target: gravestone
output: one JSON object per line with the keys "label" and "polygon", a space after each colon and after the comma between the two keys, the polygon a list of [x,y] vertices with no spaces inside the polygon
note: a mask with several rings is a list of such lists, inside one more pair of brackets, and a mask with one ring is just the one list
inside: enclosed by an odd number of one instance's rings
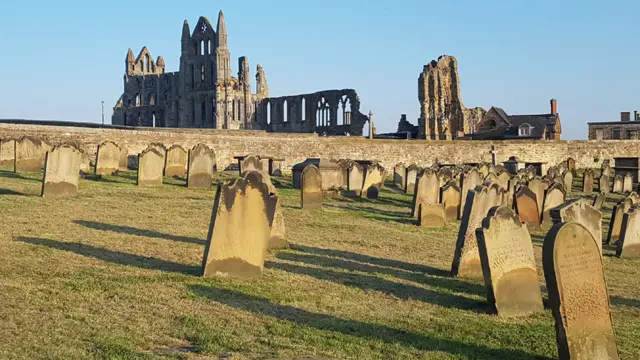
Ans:
{"label": "gravestone", "polygon": [[543,222],[548,222],[552,221],[550,214],[550,210],[564,203],[566,196],[563,187],[559,184],[554,184],[550,187],[549,187],[545,193],[545,196],[543,206],[543,217],[542,215]]}
{"label": "gravestone", "polygon": [[551,216],[554,223],[569,222],[574,222],[580,224],[586,228],[595,239],[599,250],[602,254],[602,213],[590,204],[584,199],[573,199],[551,210]]}
{"label": "gravestone", "polygon": [[599,179],[599,191],[602,193],[607,194],[609,193],[611,188],[610,185],[610,177],[607,175],[602,175]]}
{"label": "gravestone", "polygon": [[215,155],[214,151],[204,144],[198,144],[189,151],[188,154],[187,177],[187,187],[194,189],[209,189],[212,187],[213,177],[213,169],[215,165]]}
{"label": "gravestone", "polygon": [[596,240],[584,226],[571,222],[569,223],[556,223],[546,236],[543,246],[543,266],[550,306],[555,319],[556,337],[559,356],[560,360],[579,359],[619,359],[613,330],[607,286],[605,281],[602,258]]}
{"label": "gravestone", "polygon": [[562,176],[563,181],[564,189],[567,195],[569,195],[572,193],[573,179],[573,173],[567,169]]}
{"label": "gravestone", "polygon": [[73,196],[77,193],[82,155],[81,151],[70,145],[63,145],[61,146],[56,146],[46,153],[44,176],[42,183],[41,197],[56,197]]}
{"label": "gravestone", "polygon": [[460,189],[457,184],[457,182],[452,180],[446,185],[442,189],[441,202],[444,206],[446,218],[446,220],[451,221],[457,220],[459,218],[461,198],[461,193]]}
{"label": "gravestone", "polygon": [[613,193],[620,194],[624,193],[623,192],[623,188],[624,178],[621,174],[617,174],[614,179],[613,186]]}
{"label": "gravestone", "polygon": [[624,215],[620,234],[620,238],[617,243],[616,256],[623,258],[635,258],[640,257],[640,204],[634,204]]}
{"label": "gravestone", "polygon": [[593,203],[592,201],[592,206],[598,210],[601,210],[603,205],[606,200],[606,195],[603,193],[598,193],[594,198]]}
{"label": "gravestone", "polygon": [[437,171],[437,176],[439,180],[439,187],[442,188],[452,180],[453,180],[453,173],[450,168],[442,168]]}
{"label": "gravestone", "polygon": [[120,171],[127,171],[128,169],[128,150],[125,146],[121,145],[119,146],[120,150],[120,153],[118,169]]}
{"label": "gravestone", "polygon": [[567,163],[567,169],[573,173],[575,173],[576,169],[576,166],[575,161],[573,158],[569,157],[567,160],[566,165]]}
{"label": "gravestone", "polygon": [[373,200],[377,199],[382,188],[384,184],[385,174],[385,170],[382,166],[377,163],[368,166],[366,172],[362,189],[361,197],[366,198]]}
{"label": "gravestone", "polygon": [[500,181],[495,173],[489,173],[484,179],[483,183],[488,186],[492,184],[496,184],[500,186]]}
{"label": "gravestone", "polygon": [[403,189],[405,185],[406,167],[404,163],[398,163],[394,168],[394,183],[398,188]]}
{"label": "gravestone", "polygon": [[421,227],[434,228],[441,228],[446,226],[446,217],[444,204],[432,204],[424,204],[420,205],[419,213],[418,217],[419,221]]}
{"label": "gravestone", "polygon": [[106,141],[98,146],[96,158],[95,175],[99,176],[106,175],[111,175],[115,173],[120,167],[120,159],[122,152],[120,148],[114,142],[110,141]]}
{"label": "gravestone", "polygon": [[547,177],[550,179],[552,179],[561,174],[561,173],[557,167],[556,166],[552,166],[548,168],[547,173]]}
{"label": "gravestone", "polygon": [[348,179],[348,189],[347,196],[361,196],[362,190],[364,183],[364,174],[363,167],[358,163],[354,161],[349,162]]}
{"label": "gravestone", "polygon": [[482,176],[478,169],[473,168],[465,172],[461,175],[461,193],[460,214],[460,218],[464,210],[468,192],[475,189],[477,186],[482,184]]}
{"label": "gravestone", "polygon": [[602,165],[601,166],[601,176],[604,176],[611,177],[612,173],[611,169],[610,162],[609,160],[604,160]]}
{"label": "gravestone", "polygon": [[509,189],[510,176],[508,172],[504,171],[503,172],[499,172],[497,175],[498,185],[499,183],[500,187],[506,190],[510,190]]}
{"label": "gravestone", "polygon": [[611,244],[615,245],[619,239],[622,227],[622,223],[624,218],[624,214],[634,205],[633,200],[627,197],[620,201],[613,207],[611,217],[610,224],[607,237],[606,244]]}
{"label": "gravestone", "polygon": [[348,180],[349,164],[349,160],[343,159],[338,159],[340,160],[335,160],[335,164],[336,162],[340,167],[342,171],[341,172],[342,178],[340,186],[340,189],[348,189]]}
{"label": "gravestone", "polygon": [[537,170],[536,169],[533,165],[530,165],[525,168],[528,178],[529,181],[539,175],[542,176],[542,174],[537,174]]}
{"label": "gravestone", "polygon": [[153,147],[149,147],[139,154],[137,177],[137,186],[157,186],[162,185],[163,181],[164,155]]}
{"label": "gravestone", "polygon": [[165,160],[165,176],[170,177],[175,177],[184,178],[186,175],[186,171],[188,159],[188,153],[182,146],[178,145],[173,145],[167,150]]}
{"label": "gravestone", "polygon": [[273,214],[278,197],[270,195],[267,184],[260,182],[254,182],[255,178],[239,178],[228,183],[219,184],[216,192],[209,231],[203,257],[203,276],[208,277],[220,275],[228,275],[242,277],[257,277],[261,275],[263,270],[265,253],[269,243],[271,219],[268,217]]}
{"label": "gravestone", "polygon": [[520,186],[515,196],[515,207],[521,221],[532,227],[537,228],[540,226],[540,213],[536,196],[526,185]]}
{"label": "gravestone", "polygon": [[594,186],[594,173],[592,169],[585,169],[584,173],[583,174],[583,186],[582,191],[585,193],[589,194],[593,192]]}
{"label": "gravestone", "polygon": [[255,171],[248,171],[243,174],[245,180],[255,183],[259,183],[264,182],[268,188],[270,197],[275,198],[275,205],[273,208],[273,213],[267,214],[269,219],[271,219],[270,226],[269,249],[276,249],[288,247],[288,243],[285,237],[286,233],[286,229],[283,215],[279,199],[278,189],[272,183],[269,175],[263,172]]}
{"label": "gravestone", "polygon": [[241,174],[242,174],[249,171],[263,171],[263,167],[261,161],[259,157],[254,155],[248,155],[241,161],[240,162],[239,170]]}
{"label": "gravestone", "polygon": [[626,173],[623,178],[623,190],[622,188],[623,193],[628,193],[633,191],[633,178],[632,174],[628,173]]}
{"label": "gravestone", "polygon": [[490,164],[486,163],[482,163],[478,168],[479,173],[481,174],[483,179],[484,179],[488,176],[491,171],[490,170]]}
{"label": "gravestone", "polygon": [[411,215],[413,218],[417,218],[420,205],[432,204],[436,204],[440,202],[439,199],[440,192],[439,181],[436,172],[431,169],[425,169],[419,177],[417,181],[416,188],[413,198]]}
{"label": "gravestone", "polygon": [[481,226],[483,220],[487,215],[491,208],[502,205],[503,198],[497,185],[490,187],[481,185],[468,193],[458,234],[451,272],[452,276],[477,277],[478,278],[482,277],[482,270],[479,256],[477,239],[475,230]]}
{"label": "gravestone", "polygon": [[540,211],[540,219],[542,219],[543,205],[545,194],[546,189],[547,191],[548,185],[539,178],[535,178],[530,180],[528,184],[529,189],[536,195],[536,199],[539,211]]}
{"label": "gravestone", "polygon": [[24,136],[14,142],[14,172],[40,172],[42,168],[42,164],[44,160],[46,153],[51,147],[45,143],[40,139],[28,136]]}
{"label": "gravestone", "polygon": [[301,207],[306,210],[321,209],[323,197],[322,188],[322,178],[319,169],[314,165],[309,165],[302,171],[301,186]]}
{"label": "gravestone", "polygon": [[412,164],[406,168],[405,187],[404,187],[406,195],[407,194],[414,194],[415,189],[415,185],[417,181],[417,178],[419,170],[418,166],[416,164]]}
{"label": "gravestone", "polygon": [[531,237],[526,226],[521,223],[521,219],[510,209],[506,207],[498,207],[491,210],[488,216],[483,221],[482,227],[477,229],[477,238],[485,285],[487,289],[487,300],[499,316],[508,317],[524,316],[544,310],[534,255]]}
{"label": "gravestone", "polygon": [[13,167],[15,158],[14,154],[15,150],[15,139],[2,139],[0,142],[0,166],[9,166]]}

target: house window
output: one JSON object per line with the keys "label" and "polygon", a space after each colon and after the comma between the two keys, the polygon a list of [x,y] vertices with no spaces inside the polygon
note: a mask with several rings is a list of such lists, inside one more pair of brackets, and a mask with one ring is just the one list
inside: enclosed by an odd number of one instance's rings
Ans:
{"label": "house window", "polygon": [[620,135],[621,135],[620,129],[614,129],[612,133],[612,139],[620,139]]}
{"label": "house window", "polygon": [[525,124],[519,127],[519,136],[523,137],[527,137],[531,135],[531,128],[529,125]]}
{"label": "house window", "polygon": [[603,140],[604,138],[604,130],[600,129],[599,129],[595,131],[596,136],[596,140]]}

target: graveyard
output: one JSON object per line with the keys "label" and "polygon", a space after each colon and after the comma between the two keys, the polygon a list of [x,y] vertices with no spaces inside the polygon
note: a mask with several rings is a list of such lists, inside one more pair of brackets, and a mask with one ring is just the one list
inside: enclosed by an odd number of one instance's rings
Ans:
{"label": "graveyard", "polygon": [[[542,259],[543,247],[552,221],[528,225],[533,252],[528,279],[539,284],[541,303],[531,304],[530,314],[514,317],[497,315],[494,306],[504,306],[499,286],[492,306],[482,277],[451,276],[461,224],[455,215],[448,216],[444,226],[434,220],[448,213],[446,205],[425,215],[413,203],[413,197],[394,184],[393,169],[387,169],[384,186],[373,184],[357,196],[336,191],[311,191],[305,199],[290,173],[272,177],[285,226],[288,246],[266,251],[262,273],[254,277],[203,276],[203,256],[209,235],[217,183],[238,179],[238,171],[214,171],[211,188],[187,187],[186,176],[165,176],[151,186],[141,183],[142,170],[124,169],[97,177],[93,168],[78,181],[75,196],[42,197],[43,172],[14,172],[11,166],[0,167],[0,201],[2,205],[1,302],[0,357],[87,359],[284,359],[308,356],[330,359],[399,358],[459,359],[557,359],[559,352]],[[640,281],[636,274],[640,259],[617,257],[617,247],[604,241],[602,259],[617,348],[621,359],[640,359]],[[602,205],[601,237],[608,240],[612,213],[634,209],[625,194],[609,193]],[[583,193],[583,170],[579,168],[571,180],[570,198],[591,202],[596,193]],[[490,227],[477,240],[484,252],[490,251]],[[519,222],[513,220],[507,231],[528,234]],[[591,294],[584,294],[583,302],[599,312],[601,304],[593,303]],[[547,218],[572,216],[545,208]],[[523,197],[523,203],[538,208],[534,197]],[[513,212],[495,214],[510,220]],[[462,253],[460,271],[468,265]],[[426,184],[418,180],[416,191]],[[425,199],[425,206],[438,201]],[[310,166],[301,173],[314,172]]]}

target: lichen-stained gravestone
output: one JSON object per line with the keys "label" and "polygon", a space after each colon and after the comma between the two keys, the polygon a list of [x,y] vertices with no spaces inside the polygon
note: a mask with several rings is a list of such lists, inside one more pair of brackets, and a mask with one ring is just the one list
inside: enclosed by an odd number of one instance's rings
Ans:
{"label": "lichen-stained gravestone", "polygon": [[532,227],[537,228],[540,226],[540,213],[536,196],[526,185],[520,186],[515,196],[515,207],[521,221]]}
{"label": "lichen-stained gravestone", "polygon": [[203,258],[203,276],[228,275],[242,277],[257,277],[261,275],[263,270],[265,253],[269,245],[270,231],[270,225],[273,220],[268,217],[274,215],[277,197],[271,196],[267,184],[256,181],[256,176],[247,178],[239,178],[228,183],[219,184],[215,197],[208,236]]}
{"label": "lichen-stained gravestone", "polygon": [[406,171],[406,167],[404,163],[398,163],[394,168],[394,183],[398,188],[403,189],[404,189],[405,183]]}
{"label": "lichen-stained gravestone", "polygon": [[418,166],[415,164],[411,164],[406,168],[405,185],[404,189],[406,194],[413,194],[415,190],[415,185],[417,181],[419,170]]}
{"label": "lichen-stained gravestone", "polygon": [[498,207],[491,210],[488,216],[483,221],[482,227],[477,229],[477,237],[484,280],[488,295],[488,301],[492,306],[499,316],[509,317],[520,316],[543,311],[543,305],[531,238],[527,228],[513,211],[506,207]]}
{"label": "lichen-stained gravestone", "polygon": [[37,138],[26,136],[19,139],[14,142],[14,172],[40,172],[42,168],[42,164],[45,157],[46,153],[50,148],[50,146]]}
{"label": "lichen-stained gravestone", "polygon": [[182,146],[178,145],[173,145],[167,150],[165,160],[165,176],[170,177],[176,177],[183,178],[186,176],[186,172],[188,157],[188,153]]}
{"label": "lichen-stained gravestone", "polygon": [[497,174],[498,185],[499,184],[503,189],[508,190],[509,190],[509,185],[510,177],[509,173],[505,171],[502,171]]}
{"label": "lichen-stained gravestone", "polygon": [[137,180],[137,186],[158,186],[163,184],[163,178],[164,156],[155,147],[149,147],[139,154]]}
{"label": "lichen-stained gravestone", "polygon": [[318,209],[322,208],[322,199],[323,195],[322,190],[322,178],[319,169],[314,165],[308,165],[302,170],[301,183],[301,208],[307,210]]}
{"label": "lichen-stained gravestone", "polygon": [[431,169],[425,169],[418,178],[416,183],[415,190],[413,197],[412,210],[411,217],[417,218],[420,205],[427,204],[436,204],[440,202],[439,199],[440,191],[439,180],[435,171]]}
{"label": "lichen-stained gravestone", "polygon": [[449,168],[442,168],[437,171],[437,176],[439,180],[439,187],[442,188],[453,179],[453,173],[451,169]]}
{"label": "lichen-stained gravestone", "polygon": [[560,360],[586,359],[619,359],[612,323],[608,292],[605,280],[602,260],[597,242],[585,227],[577,223],[556,223],[546,236],[543,246],[543,266],[550,305],[555,319],[556,337]]}
{"label": "lichen-stained gravestone", "polygon": [[213,177],[213,169],[215,165],[215,155],[214,151],[204,144],[199,144],[190,150],[189,149],[188,158],[187,181],[187,187],[192,188],[209,189],[212,187]]}
{"label": "lichen-stained gravestone", "polygon": [[568,170],[564,172],[562,176],[564,188],[566,193],[570,195],[572,192],[573,177],[573,173]]}
{"label": "lichen-stained gravestone", "polygon": [[121,153],[121,149],[114,142],[110,141],[106,141],[98,146],[96,160],[95,174],[100,176],[103,175],[111,175],[115,173],[119,168],[120,159]]}
{"label": "lichen-stained gravestone", "polygon": [[626,173],[623,178],[623,190],[622,188],[623,193],[627,193],[633,191],[633,177],[630,173]]}
{"label": "lichen-stained gravestone", "polygon": [[609,194],[611,189],[610,184],[610,178],[608,175],[604,174],[599,178],[599,190],[600,192],[605,194]]}
{"label": "lichen-stained gravestone", "polygon": [[614,206],[612,210],[610,224],[607,237],[606,244],[611,244],[615,245],[619,239],[622,227],[622,223],[624,218],[624,214],[634,205],[634,201],[630,197],[626,197],[620,201]]}
{"label": "lichen-stained gravestone", "polygon": [[359,163],[351,160],[348,164],[348,180],[347,178],[348,186],[347,186],[348,190],[346,194],[348,196],[360,196],[362,192],[362,189],[364,181],[364,172],[362,167]]}
{"label": "lichen-stained gravestone", "polygon": [[128,150],[125,146],[121,145],[119,146],[120,150],[119,165],[118,170],[121,171],[127,171],[128,169]]}
{"label": "lichen-stained gravestone", "polygon": [[15,149],[15,139],[2,139],[0,142],[0,166],[9,166],[13,167],[14,163],[15,155],[14,157]]}
{"label": "lichen-stained gravestone", "polygon": [[598,210],[601,210],[603,205],[606,200],[606,195],[603,193],[598,193],[594,198],[592,204],[592,206]]}
{"label": "lichen-stained gravestone", "polygon": [[428,228],[441,228],[446,226],[446,217],[444,204],[421,204],[420,207],[418,217],[420,226]]}
{"label": "lichen-stained gravestone", "polygon": [[42,183],[41,197],[54,197],[73,196],[77,193],[82,155],[81,151],[70,145],[61,145],[54,148],[46,153],[44,177]]}
{"label": "lichen-stained gravestone", "polygon": [[623,187],[624,179],[623,175],[619,174],[617,174],[614,179],[613,188],[613,193],[620,194],[624,193],[623,192]]}
{"label": "lichen-stained gravestone", "polygon": [[271,197],[276,199],[276,203],[273,209],[273,214],[268,214],[269,219],[271,219],[270,227],[269,248],[270,249],[286,248],[288,244],[285,237],[286,233],[285,223],[280,204],[278,192],[277,188],[272,183],[269,175],[263,172],[255,171],[249,171],[244,174],[245,179],[253,183],[259,183],[264,182],[267,186]]}
{"label": "lichen-stained gravestone", "polygon": [[565,192],[561,184],[554,184],[546,190],[545,195],[543,206],[543,216],[542,218],[544,222],[552,221],[550,214],[551,209],[564,203],[566,196]]}
{"label": "lichen-stained gravestone", "polygon": [[261,161],[259,157],[254,155],[247,155],[240,163],[240,174],[244,173],[248,171],[263,171],[263,169]]}
{"label": "lichen-stained gravestone", "polygon": [[605,176],[610,177],[611,175],[611,171],[610,160],[606,159],[608,160],[604,160],[601,166],[601,176]]}
{"label": "lichen-stained gravestone", "polygon": [[640,204],[634,204],[624,215],[620,234],[620,238],[617,244],[617,249],[616,254],[618,257],[631,258],[635,258],[640,257]]}
{"label": "lichen-stained gravestone", "polygon": [[452,180],[442,189],[441,201],[444,206],[446,218],[449,221],[453,221],[458,219],[460,210],[461,193],[456,181]]}
{"label": "lichen-stained gravestone", "polygon": [[482,270],[479,256],[477,239],[475,230],[481,226],[483,220],[487,215],[490,209],[494,207],[503,205],[504,195],[504,190],[500,189],[498,185],[495,184],[489,187],[480,185],[468,193],[467,200],[463,213],[458,235],[451,272],[452,276],[482,277]]}
{"label": "lichen-stained gravestone", "polygon": [[584,199],[573,199],[551,210],[551,217],[554,223],[566,222],[574,222],[580,224],[586,228],[596,240],[600,252],[602,253],[602,213],[590,204]]}
{"label": "lichen-stained gravestone", "polygon": [[385,169],[380,165],[376,163],[368,166],[364,180],[361,196],[370,199],[374,200],[378,198],[380,192],[384,184],[385,174]]}
{"label": "lichen-stained gravestone", "polygon": [[482,176],[478,169],[473,168],[465,172],[461,175],[461,192],[460,215],[461,218],[464,209],[468,192],[475,189],[475,187],[482,184]]}
{"label": "lichen-stained gravestone", "polygon": [[585,193],[589,194],[593,192],[594,186],[594,172],[591,168],[585,170],[583,174],[583,186],[582,191]]}

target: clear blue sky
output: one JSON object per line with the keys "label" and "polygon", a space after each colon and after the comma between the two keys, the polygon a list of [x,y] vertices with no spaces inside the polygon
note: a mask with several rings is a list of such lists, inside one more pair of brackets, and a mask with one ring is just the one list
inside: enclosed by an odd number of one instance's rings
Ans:
{"label": "clear blue sky", "polygon": [[220,7],[225,11],[233,71],[237,73],[237,57],[248,55],[253,75],[257,63],[264,65],[272,96],[290,95],[327,89],[354,88],[359,92],[364,114],[371,108],[379,132],[394,131],[403,112],[415,123],[418,116],[417,79],[423,65],[443,54],[454,55],[458,60],[464,106],[502,106],[509,114],[548,113],[550,97],[557,98],[565,139],[586,139],[588,121],[619,121],[619,112],[636,110],[640,80],[640,20],[640,1],[514,1],[350,0],[188,1],[24,1],[3,1],[0,13],[0,118],[32,118],[100,122],[100,100],[105,100],[105,114],[109,124],[112,106],[122,93],[125,54],[130,46],[136,54],[146,45],[154,57],[164,55],[168,71],[176,71],[179,65],[181,26],[185,18],[193,27],[202,14],[215,23]]}

